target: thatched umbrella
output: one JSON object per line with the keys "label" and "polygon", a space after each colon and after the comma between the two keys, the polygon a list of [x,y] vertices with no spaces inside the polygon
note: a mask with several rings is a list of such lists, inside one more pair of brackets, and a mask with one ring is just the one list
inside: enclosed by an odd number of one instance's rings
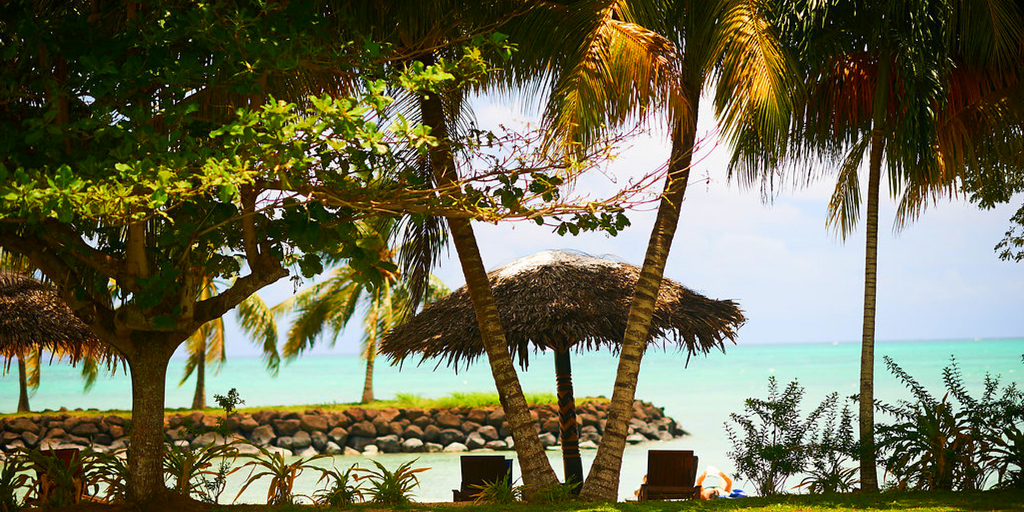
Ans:
{"label": "thatched umbrella", "polygon": [[[561,437],[566,480],[583,481],[582,464],[579,457],[578,436],[569,352],[606,348],[616,351],[624,336],[630,304],[640,269],[632,265],[563,251],[547,251],[521,259],[488,274],[509,348],[524,369],[528,366],[530,350],[554,350],[560,413]],[[460,364],[468,364],[484,353],[484,347],[466,286],[431,304],[406,323],[391,330],[383,339],[378,351],[398,363],[418,353],[423,360],[435,357],[455,368]],[[689,355],[707,352],[714,348],[724,349],[724,339],[734,341],[737,328],[746,320],[734,301],[709,299],[665,278],[662,283],[648,341],[649,345],[663,345],[666,340],[687,351]]]}
{"label": "thatched umbrella", "polygon": [[53,287],[23,274],[0,272],[0,355],[8,364],[14,357],[40,350],[45,350],[56,356],[67,357],[74,363],[86,355],[99,359],[109,366],[116,361],[115,351],[98,339],[85,323],[77,317],[61,298]]}

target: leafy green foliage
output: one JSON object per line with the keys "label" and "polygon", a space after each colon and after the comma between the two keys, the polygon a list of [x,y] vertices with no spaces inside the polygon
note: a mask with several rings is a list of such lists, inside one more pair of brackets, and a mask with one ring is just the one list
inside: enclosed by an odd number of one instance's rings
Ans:
{"label": "leafy green foliage", "polygon": [[902,400],[894,404],[881,404],[882,410],[892,415],[896,421],[878,426],[881,461],[896,480],[896,488],[935,490],[980,490],[992,475],[996,476],[998,486],[1020,488],[1022,484],[1021,472],[1024,459],[1024,437],[1021,432],[1024,421],[1024,395],[1013,382],[999,391],[999,378],[986,375],[982,397],[976,398],[970,396],[955,360],[943,369],[943,382],[947,390],[941,399],[936,399],[911,376],[890,358],[885,357],[888,370],[905,384],[914,396],[912,401]]}
{"label": "leafy green foliage", "polygon": [[15,512],[20,509],[23,503],[22,489],[33,485],[30,475],[26,472],[27,468],[26,461],[24,457],[13,456],[6,459],[0,472],[0,512]]}
{"label": "leafy green foliage", "polygon": [[827,404],[824,414],[821,429],[814,432],[808,447],[809,466],[806,470],[807,475],[797,487],[806,488],[809,492],[819,494],[830,494],[852,492],[859,481],[856,477],[857,468],[849,466],[848,462],[857,461],[860,448],[853,431],[853,416],[847,402],[839,412],[837,406],[838,395],[834,393],[825,399]]}
{"label": "leafy green foliage", "polygon": [[325,455],[317,455],[305,458],[299,458],[291,463],[287,463],[282,453],[271,453],[266,447],[256,446],[258,453],[250,455],[241,455],[252,460],[244,464],[240,468],[251,467],[250,472],[235,498],[236,501],[250,485],[265,477],[270,477],[270,482],[267,494],[267,504],[273,505],[293,504],[295,497],[293,490],[295,481],[306,469],[315,468],[310,463],[315,460],[325,457]]}
{"label": "leafy green foliage", "polygon": [[99,484],[97,488],[102,489],[103,494],[93,498],[110,503],[124,503],[128,498],[128,490],[130,478],[127,455],[127,449],[122,448],[105,453],[95,455],[95,482]]}
{"label": "leafy green foliage", "polygon": [[[330,469],[322,468],[314,468],[322,473],[317,482],[318,489],[313,493],[311,497],[314,504],[332,507],[342,507],[363,501],[364,493],[355,471],[358,465],[354,465],[344,470],[340,470],[334,467]],[[318,487],[322,484],[326,486]]]}
{"label": "leafy green foliage", "polygon": [[211,445],[194,448],[166,442],[163,463],[166,484],[174,491],[184,496],[189,496],[208,503],[217,503],[224,489],[227,476],[239,469],[231,467],[237,454],[232,445]]}
{"label": "leafy green foliage", "polygon": [[366,492],[369,497],[369,502],[387,505],[403,505],[409,503],[413,495],[412,491],[419,485],[417,474],[428,470],[430,468],[412,468],[418,458],[401,464],[396,470],[392,471],[376,460],[371,460],[377,469],[365,468],[357,468],[353,470],[362,473],[358,478],[368,480],[370,485]]}
{"label": "leafy green foliage", "polygon": [[517,503],[523,500],[524,496],[524,491],[523,486],[514,484],[509,474],[506,478],[501,478],[494,482],[484,482],[483,484],[470,486],[479,491],[474,500],[474,504],[508,504]]}
{"label": "leafy green foliage", "polygon": [[230,415],[236,410],[239,405],[244,405],[245,401],[241,399],[236,388],[231,388],[226,395],[221,395],[215,394],[214,399],[224,411],[226,416]]}
{"label": "leafy green foliage", "polygon": [[553,484],[532,488],[523,489],[523,493],[530,503],[539,504],[555,505],[568,503],[576,499],[576,488],[580,486],[581,482],[557,482]]}
{"label": "leafy green foliage", "polygon": [[739,474],[754,484],[759,495],[766,496],[784,492],[788,478],[804,470],[812,450],[811,446],[818,420],[828,410],[835,407],[837,398],[835,394],[827,398],[805,418],[801,417],[800,408],[804,390],[795,379],[780,393],[774,376],[768,380],[768,397],[764,400],[752,398],[746,399],[743,414],[732,413],[729,418],[739,428],[738,432],[730,423],[725,423],[725,429],[734,449],[726,454],[733,460]]}

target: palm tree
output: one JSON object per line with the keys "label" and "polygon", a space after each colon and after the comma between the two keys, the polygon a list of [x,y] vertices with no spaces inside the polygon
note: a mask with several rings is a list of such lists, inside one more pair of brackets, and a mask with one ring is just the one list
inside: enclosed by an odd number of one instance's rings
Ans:
{"label": "palm tree", "polygon": [[[290,359],[297,357],[304,351],[312,348],[322,335],[328,335],[331,347],[360,307],[366,309],[363,321],[364,332],[361,355],[367,361],[361,403],[369,403],[374,400],[373,376],[378,340],[393,327],[401,324],[415,312],[414,296],[408,284],[401,279],[398,271],[391,268],[358,269],[346,264],[335,269],[326,281],[303,289],[296,295],[273,308],[273,314],[297,313],[282,350],[283,356]],[[361,225],[369,243],[381,250],[389,251],[386,245],[391,226],[390,220],[382,224],[365,223]],[[424,301],[430,303],[446,295],[449,291],[442,282],[433,276],[429,276]],[[366,279],[358,279],[359,273],[379,272],[382,277],[378,286],[371,286]]]}
{"label": "palm tree", "polygon": [[[789,107],[787,102],[792,86],[787,80],[787,62],[777,47],[759,3],[721,0],[708,2],[629,2],[623,1],[581,2],[578,13],[591,6],[589,21],[568,25],[589,27],[578,48],[537,67],[558,70],[550,82],[552,92],[544,115],[555,142],[570,146],[598,140],[602,131],[660,109],[672,143],[666,181],[648,248],[633,299],[621,351],[605,435],[580,495],[587,500],[613,500],[617,497],[622,455],[641,362],[657,296],[685,194],[696,137],[698,105],[705,83],[716,80],[716,108],[729,134],[746,123],[766,132],[777,130],[777,121]],[[562,34],[567,31],[539,29],[538,33]],[[547,15],[551,23],[565,24],[559,17]],[[543,14],[533,20],[543,24]]]}
{"label": "palm tree", "polygon": [[[808,180],[817,174],[805,168],[823,161],[839,169],[836,188],[829,206],[828,226],[845,238],[854,229],[860,213],[860,170],[866,154],[868,175],[865,258],[865,277],[859,402],[861,487],[866,491],[878,490],[874,433],[874,399],[873,388],[879,199],[883,165],[892,195],[902,195],[897,216],[897,228],[920,214],[928,203],[955,191],[956,181],[966,173],[1004,164],[996,155],[1020,154],[1020,135],[998,128],[1015,114],[1006,104],[1007,94],[1019,87],[1022,22],[1020,8],[1013,2],[994,1],[983,4],[937,0],[911,3],[871,3],[838,2],[820,10],[801,10],[800,4],[785,4],[781,9],[780,31],[787,36],[786,44],[798,54],[806,90],[793,111],[789,130],[767,137],[751,133],[744,134],[735,162],[747,182],[771,179],[782,165],[804,167],[797,180]],[[995,132],[1009,135],[993,141]]]}
{"label": "palm tree", "polygon": [[[224,317],[205,323],[191,336],[186,340],[185,345],[188,357],[179,386],[183,385],[192,374],[196,374],[196,384],[192,404],[192,410],[201,410],[206,408],[205,376],[207,363],[213,363],[216,373],[226,360]],[[258,294],[254,293],[242,302],[237,309],[237,314],[243,326],[254,326],[249,332],[253,337],[253,342],[260,346],[266,364],[271,371],[276,372],[279,366],[280,357],[277,351],[277,335],[276,322],[273,315]],[[200,298],[204,300],[216,295],[218,291],[217,283],[211,279],[205,279],[200,288]]]}

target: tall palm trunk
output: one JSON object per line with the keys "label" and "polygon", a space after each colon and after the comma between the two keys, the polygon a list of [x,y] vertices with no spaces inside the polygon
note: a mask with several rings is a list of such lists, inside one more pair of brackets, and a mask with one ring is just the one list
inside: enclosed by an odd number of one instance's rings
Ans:
{"label": "tall palm trunk", "polygon": [[30,412],[26,364],[24,360],[21,356],[17,356],[19,381],[19,400],[17,408],[17,412]]}
{"label": "tall palm trunk", "polygon": [[869,165],[869,179],[867,204],[864,297],[860,378],[859,429],[861,447],[860,468],[862,491],[875,493],[878,489],[876,455],[874,439],[874,398],[873,391],[875,323],[879,202],[881,167],[885,141],[884,137],[891,61],[887,53],[883,53],[879,66],[873,108],[873,121]]}
{"label": "tall palm trunk", "polygon": [[200,410],[205,409],[206,405],[205,398],[205,368],[206,352],[207,348],[205,339],[205,332],[202,332],[203,336],[203,341],[200,347],[200,353],[197,361],[195,370],[197,378],[195,390],[192,405],[192,410]]}
{"label": "tall palm trunk", "polygon": [[[447,218],[450,233],[458,255],[496,387],[514,441],[524,483],[527,487],[536,488],[556,483],[557,478],[544,452],[514,367],[472,226],[468,219]],[[441,100],[437,93],[419,98],[423,122],[431,128],[431,133],[439,143],[430,150],[429,154],[436,183],[442,187],[458,182]]]}
{"label": "tall palm trunk", "polygon": [[373,377],[374,363],[377,351],[377,337],[378,309],[380,306],[380,301],[379,292],[375,291],[370,309],[370,315],[369,328],[365,355],[366,359],[366,367],[363,391],[361,399],[361,403],[369,403],[374,400],[373,387]]}
{"label": "tall palm trunk", "polygon": [[642,358],[646,347],[649,331],[669,252],[677,225],[690,171],[697,121],[699,89],[684,83],[690,105],[690,116],[683,125],[673,128],[669,171],[645,258],[630,307],[626,330],[619,357],[619,362],[606,427],[595,459],[581,493],[581,498],[589,500],[612,501],[617,500],[622,457]]}
{"label": "tall palm trunk", "polygon": [[373,383],[374,363],[376,355],[376,340],[371,340],[367,342],[370,346],[368,350],[364,384],[361,400],[361,403],[370,403],[374,401]]}

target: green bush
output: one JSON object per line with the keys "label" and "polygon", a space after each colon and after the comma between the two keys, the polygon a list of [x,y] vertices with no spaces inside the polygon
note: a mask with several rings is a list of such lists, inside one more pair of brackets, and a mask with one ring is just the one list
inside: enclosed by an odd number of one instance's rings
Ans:
{"label": "green bush", "polygon": [[518,502],[523,499],[523,488],[512,482],[510,477],[501,478],[494,482],[485,482],[481,485],[470,485],[471,488],[479,491],[476,495],[474,502],[476,504],[509,504]]}
{"label": "green bush", "polygon": [[393,472],[377,461],[371,460],[377,469],[361,468],[353,469],[366,475],[359,478],[370,481],[370,487],[367,491],[370,497],[370,502],[387,505],[401,505],[408,504],[413,495],[412,490],[419,485],[417,474],[428,470],[430,468],[411,468],[418,459],[414,459],[401,465]]}
{"label": "green bush", "polygon": [[560,504],[569,502],[576,498],[576,488],[580,486],[581,482],[556,483],[532,489],[526,489],[529,501],[535,504]]}
{"label": "green bush", "polygon": [[794,379],[780,394],[775,377],[769,377],[768,396],[765,400],[748,398],[745,402],[743,414],[731,413],[730,420],[737,425],[738,431],[727,422],[724,426],[733,448],[727,455],[735,462],[738,475],[753,483],[758,493],[763,496],[783,493],[790,477],[804,470],[812,453],[810,448],[818,419],[829,409],[834,409],[837,399],[836,394],[831,395],[805,418],[800,417],[800,404],[804,395],[804,389]]}
{"label": "green bush", "polygon": [[853,415],[847,402],[841,410],[837,411],[838,394],[834,393],[826,399],[827,404],[823,417],[823,424],[820,430],[813,433],[808,448],[809,465],[806,469],[807,475],[797,487],[806,489],[812,494],[827,494],[852,492],[860,482],[856,477],[858,469],[854,463],[858,460],[859,443],[855,440],[853,426]]}
{"label": "green bush", "polygon": [[320,468],[314,468],[322,473],[316,484],[326,483],[326,487],[321,488],[314,492],[311,498],[315,505],[324,505],[332,507],[342,507],[362,501],[363,497],[363,491],[360,487],[357,476],[353,474],[358,465],[354,465],[345,470],[338,470],[335,466],[330,469]]}
{"label": "green bush", "polygon": [[878,426],[880,461],[895,479],[897,489],[937,490],[979,490],[994,476],[998,487],[1021,487],[1024,440],[1021,430],[1024,419],[1024,394],[1012,383],[999,392],[1000,378],[986,375],[981,398],[974,398],[967,390],[955,358],[943,371],[943,381],[946,389],[942,399],[936,399],[894,361],[887,356],[885,360],[888,370],[904,383],[912,393],[914,400],[902,400],[892,404],[879,404],[880,408],[894,417],[895,422]]}

